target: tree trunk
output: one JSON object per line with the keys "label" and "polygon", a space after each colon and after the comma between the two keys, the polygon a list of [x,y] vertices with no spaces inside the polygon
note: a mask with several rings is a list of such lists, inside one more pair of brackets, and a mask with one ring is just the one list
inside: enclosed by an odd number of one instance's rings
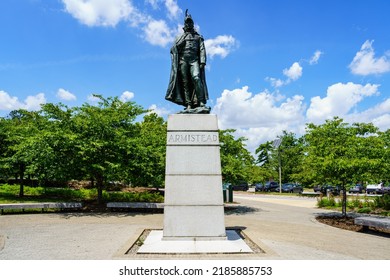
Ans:
{"label": "tree trunk", "polygon": [[347,207],[347,199],[346,188],[344,184],[342,187],[343,194],[342,199],[342,216],[345,217],[347,216],[346,205]]}
{"label": "tree trunk", "polygon": [[25,166],[22,162],[19,166],[19,185],[20,183],[19,197],[23,197],[24,195],[24,178]]}
{"label": "tree trunk", "polygon": [[102,193],[103,191],[103,185],[104,179],[103,181],[103,176],[99,174],[98,176],[97,174],[96,183],[98,195],[98,204],[101,204],[103,201]]}

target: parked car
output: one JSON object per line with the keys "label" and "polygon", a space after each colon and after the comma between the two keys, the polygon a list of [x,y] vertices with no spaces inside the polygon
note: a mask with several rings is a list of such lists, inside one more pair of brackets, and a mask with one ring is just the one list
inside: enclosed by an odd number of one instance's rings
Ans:
{"label": "parked car", "polygon": [[276,182],[272,181],[268,181],[268,183],[267,181],[264,187],[264,191],[266,192],[279,191],[279,184]]}
{"label": "parked car", "polygon": [[232,184],[232,189],[236,191],[246,191],[250,188],[249,187],[247,182],[240,182],[236,184]]}
{"label": "parked car", "polygon": [[339,195],[341,190],[341,187],[337,186],[327,185],[323,185],[322,187],[321,185],[320,191],[321,193],[326,195],[329,192],[334,195]]}
{"label": "parked car", "polygon": [[364,192],[364,187],[362,185],[358,184],[354,186],[349,189],[349,193],[360,193],[360,194]]}
{"label": "parked car", "polygon": [[285,183],[284,185],[283,183],[281,190],[286,193],[302,193],[303,191],[303,187],[295,183]]}
{"label": "parked car", "polygon": [[321,192],[321,185],[317,185],[313,187],[313,191],[316,192]]}
{"label": "parked car", "polygon": [[264,191],[264,185],[261,183],[256,183],[254,184],[255,190],[256,191]]}
{"label": "parked car", "polygon": [[382,189],[382,193],[385,194],[390,194],[390,186],[386,186],[388,187],[383,187]]}
{"label": "parked car", "polygon": [[368,185],[367,185],[366,189],[366,193],[369,194],[381,194],[383,193],[382,188],[382,184],[370,184]]}

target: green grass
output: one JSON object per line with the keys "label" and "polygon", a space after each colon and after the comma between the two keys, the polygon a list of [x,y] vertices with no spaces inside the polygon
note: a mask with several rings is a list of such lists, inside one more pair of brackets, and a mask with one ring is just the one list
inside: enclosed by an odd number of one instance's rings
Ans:
{"label": "green grass", "polygon": [[[14,185],[2,184],[0,187],[0,203],[16,203],[39,202],[50,202],[63,201],[61,202],[74,201],[78,202],[87,201],[92,201],[97,200],[97,189],[73,189],[65,187],[66,188],[54,188],[32,187],[24,186],[24,196],[19,198],[19,185]],[[136,193],[126,192],[113,192],[103,191],[103,202],[163,202],[163,196],[157,193],[145,192]]]}
{"label": "green grass", "polygon": [[[347,198],[347,211],[351,211],[359,213],[365,213],[369,214],[369,213],[382,215],[386,216],[390,216],[390,195],[387,194],[382,196],[371,198],[365,196],[362,198],[357,197],[353,197]],[[342,204],[342,199],[338,197],[337,198],[333,197],[328,198],[326,197],[321,197],[317,199],[317,206],[320,208],[334,209],[341,210]]]}

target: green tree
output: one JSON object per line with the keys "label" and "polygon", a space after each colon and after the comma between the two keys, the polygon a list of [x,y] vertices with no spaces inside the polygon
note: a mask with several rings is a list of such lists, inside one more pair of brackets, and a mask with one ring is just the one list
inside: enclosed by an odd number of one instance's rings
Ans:
{"label": "green tree", "polygon": [[267,141],[267,142],[260,144],[258,148],[255,151],[257,158],[256,165],[252,167],[251,178],[252,182],[260,182],[264,183],[272,178],[277,178],[278,174],[278,163],[277,152],[274,147],[272,141]]}
{"label": "green tree", "polygon": [[264,143],[259,145],[255,152],[257,155],[257,163],[259,166],[268,165],[270,164],[271,158],[271,154],[274,149],[273,144],[272,146],[272,141],[268,141]]}
{"label": "green tree", "polygon": [[[303,148],[303,144],[301,139],[296,137],[294,133],[283,131],[283,133],[280,137],[281,139],[281,143],[279,147],[279,151],[280,161],[282,173],[282,182],[292,182],[296,181],[293,175],[300,172],[302,165]],[[276,157],[275,153],[273,156]]]}
{"label": "green tree", "polygon": [[150,113],[145,115],[142,122],[137,123],[137,135],[132,139],[132,144],[127,151],[127,157],[123,160],[127,163],[122,166],[125,168],[124,172],[133,185],[159,187],[164,186],[165,176],[165,163],[167,126],[163,118],[154,113]]}
{"label": "green tree", "polygon": [[379,133],[379,138],[381,139],[383,146],[383,150],[381,151],[382,155],[382,164],[381,173],[382,173],[380,177],[383,181],[384,182],[390,183],[390,171],[389,173],[390,167],[390,129],[387,130]]}
{"label": "green tree", "polygon": [[122,102],[117,97],[106,99],[99,95],[94,95],[101,100],[96,107],[89,104],[85,104],[78,108],[75,108],[73,119],[74,130],[77,136],[76,143],[76,148],[77,152],[76,157],[82,167],[84,172],[88,177],[95,181],[98,192],[98,201],[102,202],[102,192],[106,181],[113,180],[120,180],[123,172],[124,163],[131,164],[128,158],[128,150],[135,151],[136,149],[132,148],[133,141],[132,140],[136,135],[137,129],[134,123],[136,117],[146,112],[144,109],[132,102]]}
{"label": "green tree", "polygon": [[245,147],[245,143],[246,139],[244,137],[240,137],[236,139],[233,134],[236,130],[230,129],[226,130],[219,130],[219,139],[221,143],[221,148],[220,152],[221,156],[222,176],[224,181],[234,183],[241,181],[248,181],[251,167],[253,166],[254,160],[253,156],[250,153]]}
{"label": "green tree", "polygon": [[8,177],[6,174],[6,169],[4,165],[4,160],[5,154],[8,148],[7,137],[8,131],[7,120],[4,118],[0,117],[0,179],[7,179]]}
{"label": "green tree", "polygon": [[274,169],[269,168],[269,166],[264,166],[252,165],[249,169],[249,178],[248,180],[253,183],[258,183],[260,182],[264,184],[267,181],[271,179],[269,178],[275,178],[279,175],[278,174]]}
{"label": "green tree", "polygon": [[31,112],[20,109],[11,112],[7,118],[2,121],[3,138],[2,141],[5,146],[2,150],[2,154],[1,163],[3,171],[8,176],[13,173],[17,179],[19,178],[20,189],[19,194],[20,198],[24,196],[24,184],[25,176],[31,176],[33,171],[32,165],[34,154],[32,147],[33,140],[43,127],[45,122],[38,112]]}
{"label": "green tree", "polygon": [[32,147],[34,162],[33,160],[34,174],[39,180],[41,184],[45,185],[46,181],[66,181],[72,179],[77,179],[82,178],[82,167],[77,159],[77,135],[75,132],[73,120],[74,114],[74,110],[60,103],[58,104],[47,103],[41,106],[41,113],[46,121],[45,125],[40,129],[40,133],[35,136]]}
{"label": "green tree", "polygon": [[310,173],[310,177],[319,184],[328,183],[341,186],[343,190],[343,205],[342,209],[343,215],[346,215],[346,184],[357,181],[374,179],[378,173],[376,170],[380,170],[382,163],[380,152],[382,148],[377,136],[374,136],[379,130],[371,124],[354,124],[351,126],[338,117],[327,121],[321,125],[308,124],[305,139],[306,143],[305,156],[303,162],[305,166],[305,174]]}

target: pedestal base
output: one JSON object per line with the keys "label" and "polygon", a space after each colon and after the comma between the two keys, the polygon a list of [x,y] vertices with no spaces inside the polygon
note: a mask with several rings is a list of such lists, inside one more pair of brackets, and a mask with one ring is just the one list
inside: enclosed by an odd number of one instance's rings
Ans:
{"label": "pedestal base", "polygon": [[169,253],[176,254],[188,254],[211,253],[253,253],[252,249],[244,241],[235,230],[226,230],[227,235],[225,239],[226,240],[166,240],[162,237],[164,233],[160,230],[152,230],[136,254],[165,254]]}
{"label": "pedestal base", "polygon": [[180,205],[164,205],[164,240],[226,240],[226,235],[224,221],[224,210],[223,205],[188,205],[184,206]]}
{"label": "pedestal base", "polygon": [[226,233],[224,221],[224,215],[220,153],[220,147],[217,120],[216,115],[204,114],[177,114],[168,116],[165,193],[163,240],[226,240]]}

